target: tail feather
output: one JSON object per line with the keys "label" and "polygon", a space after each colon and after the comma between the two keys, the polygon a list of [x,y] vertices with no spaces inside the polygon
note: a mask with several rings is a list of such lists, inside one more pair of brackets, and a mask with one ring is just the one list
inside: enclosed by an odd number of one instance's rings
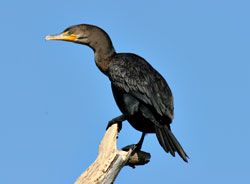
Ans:
{"label": "tail feather", "polygon": [[170,154],[173,156],[175,156],[175,153],[173,147],[170,142],[163,141],[166,139],[167,135],[166,136],[165,132],[161,131],[160,128],[157,128],[156,130],[156,134],[160,144],[168,154],[170,151]]}
{"label": "tail feather", "polygon": [[176,151],[185,162],[188,162],[188,157],[184,150],[174,135],[168,127],[166,126],[158,127],[160,126],[155,126],[156,134],[158,140],[160,144],[167,153],[169,153],[170,152],[172,156],[175,156],[175,153]]}

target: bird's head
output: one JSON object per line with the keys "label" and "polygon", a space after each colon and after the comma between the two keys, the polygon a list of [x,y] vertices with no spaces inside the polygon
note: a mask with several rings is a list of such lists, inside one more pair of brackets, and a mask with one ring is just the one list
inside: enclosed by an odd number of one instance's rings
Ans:
{"label": "bird's head", "polygon": [[99,29],[95,26],[84,24],[79,24],[81,25],[76,25],[66,28],[62,33],[55,35],[49,35],[44,38],[47,40],[58,40],[72,42],[81,44],[85,45],[89,45],[92,40],[93,42],[93,36],[96,31],[95,30]]}
{"label": "bird's head", "polygon": [[98,51],[103,54],[109,54],[115,52],[113,46],[113,45],[109,36],[105,31],[98,27],[93,25],[85,24],[81,24],[77,25],[71,26],[65,29],[62,33],[55,35],[49,35],[44,38],[47,40],[58,40],[72,42],[84,45],[91,47],[94,51]]}

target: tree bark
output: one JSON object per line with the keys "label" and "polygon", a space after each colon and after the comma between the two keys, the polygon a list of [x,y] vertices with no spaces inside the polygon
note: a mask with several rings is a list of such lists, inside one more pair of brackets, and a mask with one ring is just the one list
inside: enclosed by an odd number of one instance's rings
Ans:
{"label": "tree bark", "polygon": [[144,165],[150,161],[150,154],[142,151],[137,150],[132,148],[127,151],[119,150],[117,148],[117,143],[118,125],[114,123],[106,132],[99,146],[99,150],[98,155],[95,161],[80,175],[75,184],[108,184],[113,183],[120,171],[126,164],[134,168],[137,165]]}

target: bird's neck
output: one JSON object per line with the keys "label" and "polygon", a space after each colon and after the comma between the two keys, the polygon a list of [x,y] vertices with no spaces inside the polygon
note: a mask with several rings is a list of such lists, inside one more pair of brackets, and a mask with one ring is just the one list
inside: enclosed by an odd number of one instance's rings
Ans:
{"label": "bird's neck", "polygon": [[100,70],[102,72],[105,74],[107,74],[109,66],[114,55],[115,55],[115,51],[112,52],[111,52],[108,54],[104,55],[97,52],[95,52],[95,62],[97,66]]}
{"label": "bird's neck", "polygon": [[106,39],[108,40],[101,40],[101,42],[96,42],[91,45],[90,45],[94,51],[95,58],[95,62],[98,68],[105,74],[107,73],[109,65],[111,61],[113,56],[116,54],[115,51],[115,50],[110,39]]}

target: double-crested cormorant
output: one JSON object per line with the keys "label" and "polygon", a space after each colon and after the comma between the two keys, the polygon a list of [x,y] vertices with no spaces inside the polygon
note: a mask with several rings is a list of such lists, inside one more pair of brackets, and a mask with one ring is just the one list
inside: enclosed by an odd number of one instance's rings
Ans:
{"label": "double-crested cormorant", "polygon": [[136,54],[128,53],[116,53],[111,40],[107,33],[97,26],[85,24],[81,24],[67,28],[60,34],[46,37],[46,40],[59,40],[72,42],[80,44],[86,45],[93,49],[95,57],[95,62],[97,66],[110,80],[114,98],[118,106],[122,113],[122,115],[115,118],[109,122],[109,125],[119,121],[120,127],[122,121],[126,120],[137,130],[142,132],[142,137],[136,146],[140,150],[146,133],[155,133],[160,144],[166,152],[170,152],[174,157],[176,151],[183,160],[187,162],[187,155],[171,131],[170,125],[172,121],[174,108],[173,103],[173,97],[170,88],[165,80],[146,60]]}

